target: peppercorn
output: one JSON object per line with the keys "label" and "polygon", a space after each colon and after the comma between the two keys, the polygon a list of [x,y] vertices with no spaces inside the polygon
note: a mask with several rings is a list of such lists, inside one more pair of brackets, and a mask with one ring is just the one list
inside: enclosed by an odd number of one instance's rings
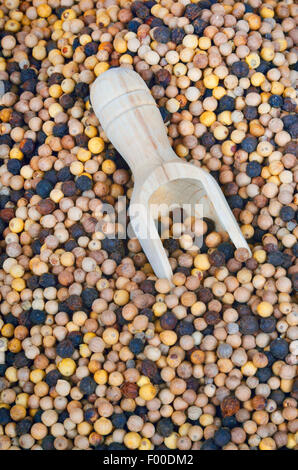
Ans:
{"label": "peppercorn", "polygon": [[202,445],[200,450],[211,451],[215,450],[219,450],[219,446],[217,445],[216,444],[212,438],[205,440]]}
{"label": "peppercorn", "polygon": [[62,376],[60,373],[57,369],[54,369],[52,370],[46,374],[44,381],[51,387],[56,385],[58,381],[58,380],[62,378]]}
{"label": "peppercorn", "polygon": [[129,343],[129,348],[132,352],[133,354],[137,355],[141,353],[142,352],[144,348],[144,344],[142,340],[138,338],[133,338]]}
{"label": "peppercorn", "polygon": [[290,206],[283,206],[281,209],[280,214],[279,214],[281,218],[284,222],[287,222],[291,220],[295,217],[295,210]]}
{"label": "peppercorn", "polygon": [[217,446],[222,447],[223,447],[230,442],[231,438],[231,434],[228,428],[221,428],[215,432],[214,437],[214,442]]}
{"label": "peppercorn", "polygon": [[283,102],[283,98],[279,95],[271,95],[268,101],[271,106],[273,107],[280,108],[282,106]]}
{"label": "peppercorn", "polygon": [[240,332],[245,335],[258,333],[257,332],[259,327],[258,321],[256,317],[251,315],[245,315],[240,319],[240,323],[239,328],[240,326]]}
{"label": "peppercorn", "polygon": [[70,197],[75,195],[77,191],[77,189],[76,185],[74,181],[65,181],[67,182],[63,182],[61,189],[63,193],[66,197]]}
{"label": "peppercorn", "polygon": [[288,344],[285,340],[281,338],[277,338],[270,343],[270,351],[275,358],[280,359],[284,359],[288,353],[289,352],[289,348]]}
{"label": "peppercorn", "polygon": [[69,339],[62,341],[57,345],[56,350],[57,353],[60,357],[64,358],[71,357],[73,354],[75,349],[72,343]]}
{"label": "peppercorn", "polygon": [[44,323],[46,318],[46,315],[44,311],[35,309],[37,310],[32,310],[29,314],[29,320],[32,324],[39,325]]}
{"label": "peppercorn", "polygon": [[48,181],[47,180],[43,180],[39,182],[36,187],[36,192],[39,196],[43,198],[47,198],[52,190],[53,188],[52,184]]}
{"label": "peppercorn", "polygon": [[156,430],[161,436],[165,437],[169,437],[172,433],[174,429],[174,426],[172,420],[168,418],[163,418],[158,421]]}
{"label": "peppercorn", "polygon": [[0,408],[0,423],[3,427],[11,421],[10,413],[8,409],[4,408]]}
{"label": "peppercorn", "polygon": [[90,376],[86,376],[88,377],[85,377],[80,381],[79,386],[80,390],[83,394],[90,395],[95,392],[96,387],[97,385],[95,381]]}
{"label": "peppercorn", "polygon": [[236,414],[239,410],[240,408],[240,403],[239,401],[236,397],[232,396],[228,396],[223,399],[223,400],[220,405],[222,413],[224,417],[228,416],[232,416]]}
{"label": "peppercorn", "polygon": [[76,187],[81,191],[87,191],[91,189],[92,187],[92,181],[89,177],[85,175],[82,175],[78,177],[75,182]]}

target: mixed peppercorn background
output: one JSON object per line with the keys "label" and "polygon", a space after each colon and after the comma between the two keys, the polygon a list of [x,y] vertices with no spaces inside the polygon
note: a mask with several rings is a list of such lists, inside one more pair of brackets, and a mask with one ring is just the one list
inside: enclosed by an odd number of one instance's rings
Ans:
{"label": "mixed peppercorn background", "polygon": [[[0,83],[3,92],[0,103],[0,301],[1,356],[0,373],[0,449],[145,449],[242,449],[298,449],[297,401],[298,397],[297,366],[298,338],[296,293],[298,284],[297,255],[297,143],[298,127],[296,89],[297,73],[298,7],[294,1],[228,0],[175,1],[81,0],[2,0],[0,12]],[[110,67],[133,67],[147,83],[158,105],[172,146],[178,156],[209,171],[218,181],[253,253],[235,249],[226,233],[216,231],[213,220],[188,218],[181,224],[160,218],[159,229],[174,272],[172,282],[155,278],[137,239],[110,238],[111,233],[121,234],[124,227],[102,209],[107,202],[119,213],[123,208],[117,197],[132,195],[133,181],[126,163],[108,141],[90,105],[89,92],[94,79]],[[204,240],[199,250],[193,235]]]}

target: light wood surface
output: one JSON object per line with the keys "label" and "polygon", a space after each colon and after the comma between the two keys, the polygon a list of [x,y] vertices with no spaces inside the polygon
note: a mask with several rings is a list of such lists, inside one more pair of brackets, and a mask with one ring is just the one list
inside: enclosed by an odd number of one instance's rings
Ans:
{"label": "light wood surface", "polygon": [[136,72],[125,68],[114,68],[105,72],[97,78],[91,88],[91,104],[109,140],[126,161],[133,172],[135,184],[129,210],[131,224],[156,275],[161,278],[171,278],[172,270],[149,209],[152,204],[180,204],[203,205],[203,216],[213,219],[218,230],[225,230],[229,235],[236,248],[249,248],[222,192],[214,178],[204,170],[181,160],[175,153],[169,143],[164,124],[157,106],[146,84]]}

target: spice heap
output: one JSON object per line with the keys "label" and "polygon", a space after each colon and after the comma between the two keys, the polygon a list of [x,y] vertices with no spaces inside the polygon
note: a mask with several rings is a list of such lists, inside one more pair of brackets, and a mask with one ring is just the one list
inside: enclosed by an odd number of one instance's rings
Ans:
{"label": "spice heap", "polygon": [[[298,282],[297,257],[297,140],[298,126],[295,81],[297,77],[297,6],[294,1],[228,0],[175,1],[75,0],[3,0],[0,15],[0,78],[1,82],[0,189],[0,295],[1,358],[0,373],[0,449],[249,449],[272,450],[282,448],[297,449],[298,436],[296,371],[298,344],[297,314],[294,295]],[[104,202],[115,206],[116,213],[123,210],[118,195],[132,196],[133,181],[127,165],[108,142],[89,103],[89,87],[99,74],[114,66],[134,68],[147,83],[166,123],[169,139],[177,155],[210,172],[217,179],[252,250],[252,257],[244,250],[235,250],[225,233],[217,233],[211,220],[189,220],[183,224],[173,224],[164,243],[174,272],[173,289],[168,281],[155,278],[137,239],[115,240],[108,235],[124,230],[111,215],[104,212]],[[190,226],[205,238],[201,249],[193,249],[188,230]]]}

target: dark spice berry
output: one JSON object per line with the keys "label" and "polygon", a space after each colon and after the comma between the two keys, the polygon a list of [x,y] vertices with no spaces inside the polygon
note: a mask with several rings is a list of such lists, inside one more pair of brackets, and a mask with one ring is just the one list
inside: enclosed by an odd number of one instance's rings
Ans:
{"label": "dark spice berry", "polygon": [[65,339],[67,340],[62,341],[57,345],[56,350],[57,353],[60,357],[65,358],[70,358],[73,354],[75,350],[75,349],[72,343],[69,339]]}
{"label": "dark spice berry", "polygon": [[171,31],[168,27],[164,26],[162,26],[154,28],[153,33],[154,40],[161,43],[166,43],[170,41],[171,37]]}
{"label": "dark spice berry", "polygon": [[142,363],[141,366],[141,370],[142,374],[150,378],[153,378],[157,372],[157,367],[155,363],[153,361],[145,359]]}
{"label": "dark spice berry", "polygon": [[133,338],[129,343],[129,348],[133,354],[137,355],[141,353],[143,350],[145,345],[143,341],[141,339],[137,338]]}
{"label": "dark spice berry", "polygon": [[202,9],[201,5],[200,7],[200,2],[196,4],[192,3],[191,3],[187,5],[184,13],[185,14],[183,15],[191,21],[195,20],[200,14]]}
{"label": "dark spice berry", "polygon": [[85,377],[80,381],[79,386],[80,391],[84,394],[89,395],[93,394],[95,392],[97,385],[93,378],[89,376]]}
{"label": "dark spice berry", "polygon": [[234,62],[231,67],[231,74],[234,75],[239,78],[246,77],[248,76],[249,71],[249,67],[247,63],[243,61],[237,61],[239,62]]}
{"label": "dark spice berry", "polygon": [[240,332],[245,335],[251,335],[257,333],[259,326],[257,317],[252,315],[245,315],[240,319],[240,323],[239,328],[240,326]]}
{"label": "dark spice berry", "polygon": [[280,214],[279,214],[282,220],[285,222],[292,220],[295,216],[295,210],[290,206],[283,206],[281,209]]}
{"label": "dark spice berry", "polygon": [[289,351],[289,347],[287,341],[281,338],[276,338],[278,339],[273,340],[270,345],[270,351],[275,358],[280,359],[284,359],[287,355]]}
{"label": "dark spice berry", "polygon": [[158,421],[156,429],[158,434],[159,434],[164,437],[167,437],[171,435],[174,429],[174,426],[172,420],[169,418],[163,418]]}
{"label": "dark spice berry", "polygon": [[238,399],[236,397],[232,396],[226,396],[221,403],[220,407],[221,407],[222,414],[224,417],[228,416],[232,416],[236,414],[239,411],[240,407],[240,403]]}

